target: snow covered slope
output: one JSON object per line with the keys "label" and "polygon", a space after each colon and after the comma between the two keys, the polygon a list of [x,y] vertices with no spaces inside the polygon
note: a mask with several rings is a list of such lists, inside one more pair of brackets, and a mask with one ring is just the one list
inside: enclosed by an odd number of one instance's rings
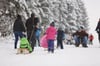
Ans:
{"label": "snow covered slope", "polygon": [[80,46],[81,47],[76,48],[74,45],[65,45],[64,43],[64,48],[63,50],[59,49],[55,49],[55,53],[53,54],[46,52],[48,51],[43,51],[45,50],[41,47],[35,47],[35,51],[30,54],[24,55],[22,54],[16,55],[16,51],[18,50],[14,49],[13,48],[13,42],[14,42],[13,38],[9,38],[9,39],[7,38],[3,39],[5,38],[0,38],[0,66],[100,66],[100,50],[99,45],[95,43],[95,45],[87,45],[89,46],[88,48],[84,48]]}

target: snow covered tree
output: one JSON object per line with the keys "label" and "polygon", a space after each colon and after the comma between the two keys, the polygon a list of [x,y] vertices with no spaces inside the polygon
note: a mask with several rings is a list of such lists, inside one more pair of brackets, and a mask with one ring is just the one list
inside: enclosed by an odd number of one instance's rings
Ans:
{"label": "snow covered tree", "polygon": [[67,32],[75,30],[79,28],[80,26],[81,25],[85,27],[85,29],[88,29],[88,23],[89,25],[88,18],[87,14],[86,9],[82,0],[0,0],[0,6],[1,4],[0,9],[0,32],[1,34],[5,34],[8,35],[13,33],[12,29],[12,25],[13,25],[15,18],[16,20],[16,15],[19,14],[23,17],[23,21],[26,22],[26,20],[29,16],[30,18],[30,16],[33,11],[36,15],[36,16],[40,18],[41,27],[42,26],[44,27],[45,25],[45,29],[47,28],[49,24],[53,21],[56,21],[56,27],[59,28],[57,27],[62,26],[65,31],[66,28]]}

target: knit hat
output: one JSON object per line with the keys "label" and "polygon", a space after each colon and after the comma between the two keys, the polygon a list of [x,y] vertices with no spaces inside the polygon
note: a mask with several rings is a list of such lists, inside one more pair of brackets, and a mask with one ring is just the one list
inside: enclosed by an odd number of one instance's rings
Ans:
{"label": "knit hat", "polygon": [[19,19],[21,19],[21,15],[18,14],[17,17]]}
{"label": "knit hat", "polygon": [[55,23],[53,22],[49,25],[51,26],[55,26]]}
{"label": "knit hat", "polygon": [[80,29],[84,29],[83,26],[80,26]]}
{"label": "knit hat", "polygon": [[34,17],[36,15],[33,13],[32,12],[31,17]]}

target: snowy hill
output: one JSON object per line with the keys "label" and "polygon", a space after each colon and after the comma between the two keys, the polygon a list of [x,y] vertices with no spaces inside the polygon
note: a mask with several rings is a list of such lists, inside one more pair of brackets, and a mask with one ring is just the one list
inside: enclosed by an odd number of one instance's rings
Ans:
{"label": "snowy hill", "polygon": [[[99,8],[99,7],[97,3],[94,2],[97,2],[100,0],[93,1],[93,2],[92,4],[91,1],[92,3],[92,0],[87,0],[85,1],[89,1],[88,4],[90,3],[91,3],[91,5],[89,6],[93,8],[89,9],[89,13],[90,17],[92,17],[90,22],[91,22],[92,25],[89,25],[91,29],[91,32],[89,33],[93,33],[95,38],[94,37],[94,41],[93,45],[88,45],[88,48],[84,48],[80,46],[81,47],[76,48],[75,46],[71,45],[65,45],[64,43],[64,48],[63,50],[59,49],[55,49],[55,53],[53,54],[49,53],[46,51],[41,47],[35,47],[35,51],[33,53],[25,55],[22,54],[16,55],[17,50],[16,50],[13,48],[14,44],[14,39],[12,37],[4,38],[0,37],[0,66],[100,66],[100,46],[97,39],[97,34],[94,32],[95,28],[96,21],[100,15],[99,14],[99,10],[95,10]],[[54,1],[52,0],[23,0],[26,1]],[[0,15],[3,13],[1,12],[6,13],[2,15],[8,14],[8,13],[5,9],[4,11],[0,10]],[[0,2],[0,6],[2,1],[6,1],[4,3],[8,1],[14,1],[16,0],[3,0],[1,1]],[[14,4],[10,3],[11,6],[12,4],[11,11],[12,11],[12,7],[15,7]],[[80,0],[67,0],[68,1],[82,1]],[[3,16],[1,20],[2,20],[3,18],[4,22],[1,23],[6,23],[5,22],[4,16]],[[96,9],[94,5],[93,5],[94,3],[98,6]],[[10,21],[8,16],[5,16],[8,18],[5,20]],[[13,20],[11,23],[7,24],[8,25],[12,25]],[[9,12],[11,13],[15,13],[16,12]],[[11,14],[11,17],[13,17],[12,15],[14,14]],[[61,1],[65,1],[65,0],[61,0]],[[1,5],[0,8],[2,7]],[[7,28],[9,29],[8,26]],[[21,0],[17,0],[19,1]],[[55,1],[57,0],[53,0]],[[12,2],[14,3],[16,2]],[[22,2],[21,4],[23,4]],[[96,13],[97,11],[97,15]],[[0,25],[2,26],[1,24]]]}
{"label": "snowy hill", "polygon": [[[55,49],[55,50],[54,54],[48,53],[47,51],[43,51],[45,50],[41,47],[35,47],[35,51],[30,54],[24,55],[22,54],[16,55],[17,50],[15,49],[13,49],[13,44],[14,46],[13,42],[14,42],[13,38],[0,38],[0,63],[1,66],[100,66],[100,49],[98,44],[92,45],[88,45],[88,48],[84,48],[80,46],[80,47],[77,48],[73,45],[65,45],[64,43],[64,48],[63,50],[59,49]],[[56,42],[55,43],[56,45]]]}

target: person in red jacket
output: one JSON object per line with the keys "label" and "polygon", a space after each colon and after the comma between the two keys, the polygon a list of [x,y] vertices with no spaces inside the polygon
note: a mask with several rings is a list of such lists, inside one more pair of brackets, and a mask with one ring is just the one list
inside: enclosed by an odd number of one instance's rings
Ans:
{"label": "person in red jacket", "polygon": [[89,36],[89,44],[91,44],[92,46],[93,42],[94,36],[91,34]]}

